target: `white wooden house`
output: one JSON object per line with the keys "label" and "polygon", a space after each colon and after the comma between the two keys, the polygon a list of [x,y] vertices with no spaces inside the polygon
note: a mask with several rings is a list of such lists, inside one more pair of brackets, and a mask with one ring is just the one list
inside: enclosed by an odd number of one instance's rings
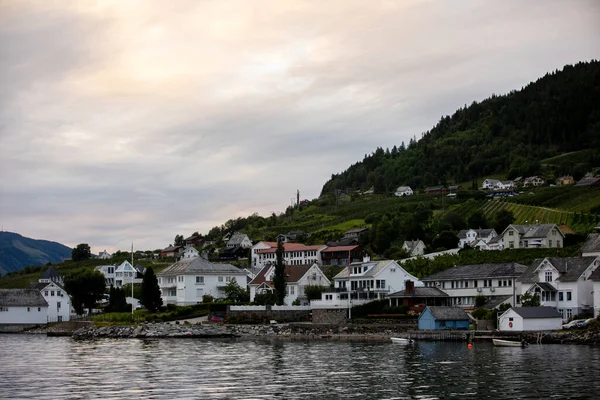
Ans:
{"label": "white wooden house", "polygon": [[529,248],[558,248],[563,247],[564,234],[556,224],[537,224],[522,225],[510,224],[501,234],[503,238],[504,248],[508,249]]}
{"label": "white wooden house", "polygon": [[143,279],[143,272],[133,267],[128,261],[125,261],[115,268],[115,276],[114,287],[121,287],[127,284],[140,284]]}
{"label": "white wooden house", "polygon": [[231,238],[226,242],[226,247],[231,248],[238,246],[242,247],[243,248],[250,248],[253,246],[252,242],[248,236],[248,235],[240,233],[236,233],[231,236]]}
{"label": "white wooden house", "polygon": [[481,248],[483,250],[487,250],[489,249],[487,245],[490,241],[498,235],[494,229],[468,229],[459,231],[458,236],[459,240],[458,247],[462,249],[467,245],[472,248],[477,247]]}
{"label": "white wooden house", "polygon": [[394,194],[399,197],[413,195],[413,190],[409,187],[411,186],[399,186],[396,190]]}
{"label": "white wooden house", "polygon": [[498,317],[498,329],[502,331],[514,332],[533,331],[561,330],[562,326],[562,318],[555,308],[551,307],[513,307],[506,311]]}
{"label": "white wooden house", "polygon": [[[289,265],[285,267],[286,287],[286,295],[284,299],[284,305],[292,305],[297,299],[304,305],[308,305],[308,300],[305,294],[305,287],[309,285],[326,287],[330,287],[330,281],[315,262],[311,265]],[[265,266],[256,277],[249,283],[250,293],[250,300],[254,301],[255,296],[262,293],[274,291],[273,279],[275,272],[275,266]]]}
{"label": "white wooden house", "polygon": [[600,257],[569,257],[567,258],[552,258],[536,259],[518,279],[521,289],[520,294],[528,293],[539,297],[541,306],[549,306],[558,310],[565,321],[574,315],[582,313],[591,313],[594,300],[594,282],[590,277],[595,270],[600,266]]}
{"label": "white wooden house", "polygon": [[187,258],[195,258],[200,256],[200,255],[197,249],[190,245],[187,245],[183,250],[181,254],[182,254],[182,258],[186,259]]}
{"label": "white wooden house", "polygon": [[404,241],[402,247],[402,249],[406,251],[409,255],[411,257],[424,254],[426,246],[422,240],[418,239],[419,240],[408,241]]}
{"label": "white wooden house", "polygon": [[23,328],[47,323],[48,308],[48,304],[44,299],[41,293],[36,289],[0,289],[0,331],[5,330],[11,330],[9,331],[19,330]]}
{"label": "white wooden house", "polygon": [[216,298],[222,298],[224,295],[220,288],[235,280],[242,288],[246,288],[246,284],[247,280],[245,271],[229,264],[220,264],[212,263],[201,257],[196,258],[185,258],[173,264],[157,274],[158,281],[161,292],[161,296],[164,304],[189,305],[200,303],[204,295],[210,295]]}
{"label": "white wooden house", "polygon": [[600,314],[600,268],[596,268],[596,270],[592,273],[588,279],[592,280],[593,290],[593,316],[597,318]]}

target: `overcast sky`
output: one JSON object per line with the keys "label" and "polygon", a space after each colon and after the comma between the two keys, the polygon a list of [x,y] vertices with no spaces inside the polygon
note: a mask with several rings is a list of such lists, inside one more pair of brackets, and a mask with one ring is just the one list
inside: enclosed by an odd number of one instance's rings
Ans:
{"label": "overcast sky", "polygon": [[441,117],[468,103],[516,89],[564,65],[600,57],[600,0],[465,1],[281,0],[57,1],[0,0],[0,219],[3,229],[38,239],[55,240],[71,247],[83,242],[90,244],[93,252],[127,250],[133,241],[139,250],[167,247],[176,234],[204,233],[231,218],[284,211],[298,188],[302,198],[314,199],[332,173],[339,173],[379,147],[393,147],[431,128]]}

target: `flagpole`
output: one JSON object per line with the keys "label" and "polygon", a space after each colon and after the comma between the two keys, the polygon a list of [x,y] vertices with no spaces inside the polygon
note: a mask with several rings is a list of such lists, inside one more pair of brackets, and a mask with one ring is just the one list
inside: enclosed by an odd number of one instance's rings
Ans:
{"label": "flagpole", "polygon": [[348,318],[351,319],[351,304],[350,277],[350,268],[351,260],[350,251],[349,249],[348,266],[347,264],[348,271],[348,275],[347,273],[348,279],[348,287],[347,285],[348,293]]}
{"label": "flagpole", "polygon": [[131,290],[131,294],[132,300],[131,299],[132,304],[131,308],[132,320],[133,322],[134,310],[134,296],[133,283],[135,271],[134,262],[133,243],[132,241],[131,252],[131,264],[133,269],[132,274]]}

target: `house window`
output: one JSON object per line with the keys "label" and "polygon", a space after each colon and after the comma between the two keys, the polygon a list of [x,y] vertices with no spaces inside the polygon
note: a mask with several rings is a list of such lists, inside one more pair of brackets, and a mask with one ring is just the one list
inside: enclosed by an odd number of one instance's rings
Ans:
{"label": "house window", "polygon": [[552,240],[549,240],[549,247],[552,247]]}
{"label": "house window", "polygon": [[526,239],[524,242],[524,247],[528,248],[526,247],[528,247],[528,242]]}
{"label": "house window", "polygon": [[174,297],[177,295],[176,292],[176,290],[175,289],[171,289],[167,292],[170,293],[167,295]]}
{"label": "house window", "polygon": [[395,271],[396,273],[396,269],[394,268],[390,268],[390,272],[394,273]]}
{"label": "house window", "polygon": [[572,299],[572,293],[570,292],[566,292],[566,297],[567,301],[571,301]]}
{"label": "house window", "polygon": [[27,311],[30,312],[30,307],[27,307]]}
{"label": "house window", "polygon": [[521,295],[517,295],[516,298],[516,303],[519,304],[521,303]]}
{"label": "house window", "polygon": [[0,312],[8,312],[8,307],[0,307]]}
{"label": "house window", "polygon": [[61,306],[61,302],[57,302],[57,310],[60,310]]}
{"label": "house window", "polygon": [[514,320],[514,318],[513,317],[509,317],[509,322],[513,322]]}
{"label": "house window", "polygon": [[226,282],[230,282],[231,281],[231,277],[228,276],[225,278]]}
{"label": "house window", "polygon": [[223,276],[218,276],[218,282],[223,282]]}
{"label": "house window", "polygon": [[564,299],[564,297],[563,292],[559,292],[559,301],[561,301],[561,303]]}
{"label": "house window", "polygon": [[196,276],[196,284],[204,284],[204,276]]}
{"label": "house window", "polygon": [[468,281],[465,281],[464,283],[464,287],[467,288],[468,288]]}
{"label": "house window", "polygon": [[508,286],[512,286],[512,280],[509,280],[508,282]]}
{"label": "house window", "polygon": [[515,233],[511,230],[508,232],[509,236],[513,236],[514,234]]}
{"label": "house window", "polygon": [[552,271],[546,271],[545,274],[545,281],[548,282],[552,282]]}
{"label": "house window", "polygon": [[514,248],[514,241],[509,241],[509,248]]}
{"label": "house window", "polygon": [[478,286],[478,281],[476,280],[474,280],[474,287],[477,288]]}
{"label": "house window", "polygon": [[48,296],[48,292],[47,290],[44,292],[44,296]]}
{"label": "house window", "polygon": [[451,281],[451,288],[454,289],[455,287],[455,282],[453,281]]}
{"label": "house window", "polygon": [[41,307],[38,307],[38,312],[41,312]]}
{"label": "house window", "polygon": [[295,293],[295,287],[293,286],[289,286],[290,290],[290,295],[294,295]]}
{"label": "house window", "polygon": [[566,318],[568,319],[572,317],[572,309],[566,309]]}
{"label": "house window", "polygon": [[55,292],[53,291],[50,292],[52,297],[53,296],[55,295]]}
{"label": "house window", "polygon": [[560,314],[562,319],[564,319],[564,310],[562,309],[558,309],[559,314]]}

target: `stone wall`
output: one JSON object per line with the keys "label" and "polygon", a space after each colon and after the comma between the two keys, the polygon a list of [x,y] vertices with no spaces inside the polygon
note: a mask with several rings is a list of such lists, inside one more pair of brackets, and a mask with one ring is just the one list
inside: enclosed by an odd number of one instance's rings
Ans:
{"label": "stone wall", "polygon": [[260,316],[267,316],[272,320],[282,322],[290,322],[309,321],[310,319],[311,309],[304,307],[281,307],[281,309],[267,305],[268,306],[258,307],[254,306],[250,307],[234,307],[228,306],[227,316],[236,315],[245,315],[249,316],[253,314]]}
{"label": "stone wall", "polygon": [[347,309],[312,309],[312,322],[316,324],[331,324],[336,325],[345,323],[347,319],[348,311]]}

